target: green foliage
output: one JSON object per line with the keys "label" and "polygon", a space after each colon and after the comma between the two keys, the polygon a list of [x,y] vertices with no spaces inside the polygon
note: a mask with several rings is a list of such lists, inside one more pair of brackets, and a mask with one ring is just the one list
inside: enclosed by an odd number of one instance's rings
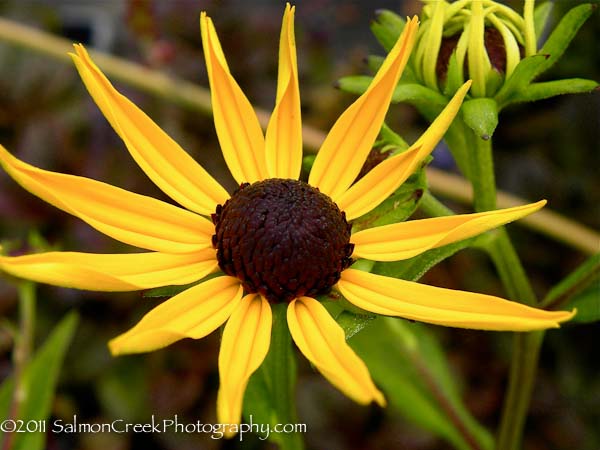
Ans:
{"label": "green foliage", "polygon": [[563,94],[589,91],[599,85],[591,80],[559,80],[562,82],[553,84],[541,83],[534,84],[535,94],[530,96],[531,82],[557,62],[563,54],[581,27],[592,13],[594,6],[590,4],[584,4],[571,9],[562,19],[537,54],[524,59],[518,64],[513,73],[495,97],[499,110],[512,103],[541,99]]}
{"label": "green foliage", "polygon": [[[294,400],[296,380],[296,362],[286,318],[287,304],[272,305],[273,321],[270,347],[268,355],[260,367],[250,378],[244,397],[243,414],[248,422],[251,415],[253,423],[269,424],[273,426],[279,424],[296,423]],[[297,433],[272,433],[267,437],[286,450],[301,450],[303,446],[302,437]]]}
{"label": "green foliage", "polygon": [[[46,421],[49,417],[57,383],[64,356],[71,341],[79,318],[75,313],[70,313],[58,324],[24,369],[22,381],[22,388],[26,394],[25,401],[23,402],[16,418],[25,421]],[[12,446],[12,450],[42,450],[45,446],[45,433],[39,432],[16,433]],[[0,388],[0,418],[4,419],[9,418],[9,412],[14,385],[14,379],[8,378]],[[0,441],[4,440],[4,435],[0,432]]]}
{"label": "green foliage", "polygon": [[551,290],[543,301],[543,305],[548,308],[555,309],[564,309],[568,310],[577,309],[577,313],[572,321],[588,323],[600,320],[600,254],[596,254],[589,258],[574,271],[560,282]]}
{"label": "green foliage", "polygon": [[390,10],[383,9],[376,12],[376,19],[372,21],[370,26],[372,32],[384,49],[389,52],[399,37],[407,22],[399,16]]}
{"label": "green foliage", "polygon": [[[400,319],[379,317],[364,331],[353,337],[349,342],[368,366],[374,380],[383,390],[391,406],[412,422],[443,438],[459,449],[472,449],[474,441],[481,449],[489,449],[493,447],[491,435],[474,420],[461,401],[459,391],[440,345],[434,334],[425,326]],[[464,429],[457,427],[457,420],[464,425]]]}

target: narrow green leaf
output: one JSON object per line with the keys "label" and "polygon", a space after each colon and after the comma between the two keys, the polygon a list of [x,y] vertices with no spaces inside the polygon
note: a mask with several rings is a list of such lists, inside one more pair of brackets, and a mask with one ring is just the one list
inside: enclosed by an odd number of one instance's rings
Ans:
{"label": "narrow green leaf", "polygon": [[[52,402],[64,356],[73,336],[78,320],[76,313],[70,313],[58,324],[45,342],[35,354],[25,369],[23,374],[24,386],[27,396],[19,412],[18,418],[25,421],[46,421],[50,415]],[[12,450],[42,450],[45,445],[45,432],[33,432],[31,433],[17,433],[13,443]],[[0,417],[8,418],[7,399],[7,393],[11,393],[14,385],[14,380],[10,379],[3,383],[0,393]],[[0,432],[0,443],[4,437]]]}
{"label": "narrow green leaf", "polygon": [[592,322],[600,320],[600,254],[596,254],[589,258],[574,271],[555,286],[550,291],[541,304],[546,308],[555,310],[560,309],[570,310],[574,308],[578,310],[577,314],[573,320],[575,322]]}
{"label": "narrow green leaf", "polygon": [[356,334],[360,332],[368,326],[378,317],[374,315],[360,314],[355,314],[347,310],[344,310],[334,318],[343,329],[347,340],[354,336]]}
{"label": "narrow green leaf", "polygon": [[[399,83],[395,89],[392,98],[393,103],[407,102],[416,106],[423,105],[430,107],[435,106],[438,114],[446,105],[448,100],[441,94],[427,87],[418,84],[408,83]],[[338,82],[338,87],[344,91],[360,95],[366,91],[373,78],[369,76],[351,76],[341,78]]]}
{"label": "narrow green leaf", "polygon": [[513,73],[495,97],[500,110],[510,103],[521,101],[520,97],[526,95],[530,83],[539,75],[548,69],[558,61],[580,28],[591,14],[594,8],[592,4],[584,4],[573,8],[566,14],[537,54],[523,59],[517,66]]}
{"label": "narrow green leaf", "polygon": [[343,91],[358,95],[363,94],[367,89],[373,78],[374,77],[368,76],[357,75],[351,76],[344,77],[338,80],[336,86]]}
{"label": "narrow green leaf", "polygon": [[554,6],[552,1],[547,1],[536,6],[534,13],[534,23],[535,33],[538,38],[543,34],[548,24],[548,21],[552,12]]}
{"label": "narrow green leaf", "polygon": [[537,54],[522,59],[517,65],[509,78],[505,82],[500,90],[494,97],[498,105],[499,111],[509,104],[515,101],[513,98],[517,97],[529,84],[538,72],[539,74],[539,69],[548,57],[548,55],[542,54]]}
{"label": "narrow green leaf", "polygon": [[[295,406],[296,363],[286,317],[287,304],[272,305],[273,317],[272,336],[268,355],[259,369],[251,376],[245,393],[243,410],[245,418],[249,421],[252,415],[252,423],[268,424],[272,427],[277,424],[292,424],[297,423]],[[301,433],[271,433],[267,438],[279,445],[285,450],[300,450],[304,448]]]}
{"label": "narrow green leaf", "polygon": [[446,106],[448,100],[441,94],[429,88],[418,84],[408,83],[400,83],[395,89],[392,98],[393,103],[407,102],[416,105],[424,103],[430,105],[434,105],[440,108],[439,110]]}
{"label": "narrow green leaf", "polygon": [[566,14],[551,34],[548,39],[544,44],[539,53],[549,55],[538,68],[532,79],[536,76],[549,69],[552,65],[558,61],[566,49],[581,27],[589,17],[595,8],[593,4],[584,4],[573,8]]}
{"label": "narrow green leaf", "polygon": [[468,247],[472,246],[476,238],[475,237],[427,251],[422,254],[406,260],[390,262],[376,262],[372,271],[377,274],[414,281],[419,279],[430,269],[435,265],[459,251]]}
{"label": "narrow green leaf", "polygon": [[573,79],[564,79],[544,82],[532,83],[525,89],[519,97],[515,98],[515,102],[526,102],[539,100],[553,97],[559,95],[567,94],[588,93],[598,88],[598,83],[592,80],[575,78]]}
{"label": "narrow green leaf", "polygon": [[396,42],[406,24],[405,20],[395,13],[389,10],[382,9],[377,11],[376,12],[376,18],[371,22],[370,27],[373,34],[385,50],[389,52]]}
{"label": "narrow green leaf", "polygon": [[170,298],[192,287],[201,283],[209,280],[218,276],[222,276],[224,274],[220,271],[208,275],[200,280],[186,285],[164,286],[156,288],[146,290],[141,294],[145,298]]}
{"label": "narrow green leaf", "polygon": [[[460,400],[460,395],[442,350],[436,338],[426,326],[398,319],[379,317],[366,329],[352,338],[349,343],[366,363],[374,380],[383,390],[391,406],[413,423],[443,438],[460,450],[473,449],[473,442],[483,449],[492,449],[493,443],[491,435],[475,421]],[[459,421],[462,427],[456,426]]]}
{"label": "narrow green leaf", "polygon": [[491,138],[498,123],[498,110],[496,102],[492,99],[488,98],[476,98],[464,102],[461,107],[462,117],[466,125],[473,130],[474,133],[482,139],[487,140]]}

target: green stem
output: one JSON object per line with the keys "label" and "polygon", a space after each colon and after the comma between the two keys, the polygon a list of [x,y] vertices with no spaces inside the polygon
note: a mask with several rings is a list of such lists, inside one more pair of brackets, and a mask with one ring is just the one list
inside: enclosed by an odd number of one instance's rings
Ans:
{"label": "green stem", "polygon": [[[276,422],[280,424],[297,424],[297,418],[295,400],[296,370],[296,362],[293,350],[291,336],[287,324],[287,304],[277,304],[272,306],[273,316],[273,322],[271,342],[269,352],[263,365],[271,397],[275,406]],[[283,434],[271,434],[271,438],[278,443],[282,450],[304,450],[304,445],[301,433],[287,433]]]}
{"label": "green stem", "polygon": [[[26,384],[24,379],[25,369],[30,359],[32,351],[34,337],[36,300],[35,289],[35,284],[28,281],[22,281],[18,287],[19,309],[19,329],[15,339],[13,355],[14,375],[14,387],[12,400],[7,419],[17,420],[23,405],[26,401],[28,393],[26,388]],[[4,433],[4,438],[1,446],[2,450],[11,450],[16,433]]]}
{"label": "green stem", "polygon": [[[515,450],[521,447],[522,435],[536,374],[540,348],[543,340],[544,332],[516,333],[514,337],[507,393],[504,404],[498,433],[497,450]],[[505,229],[501,228],[496,233],[496,238],[486,243],[485,247],[497,269],[509,297],[516,301],[531,305],[537,304],[537,300],[518,256]],[[496,190],[491,139],[484,140],[470,132],[468,141],[471,145],[470,158],[470,167],[474,196],[474,206],[476,211],[488,211],[496,208]]]}
{"label": "green stem", "polygon": [[496,208],[496,189],[491,139],[484,140],[468,129],[467,134],[467,141],[470,147],[469,156],[471,181],[473,186],[474,196],[474,207],[476,211],[488,211]]}
{"label": "green stem", "polygon": [[515,249],[505,228],[501,227],[495,231],[494,239],[489,240],[484,247],[490,256],[499,274],[501,280],[507,292],[508,297],[513,300],[522,303],[533,306],[537,303],[537,299],[529,281],[520,259]]}

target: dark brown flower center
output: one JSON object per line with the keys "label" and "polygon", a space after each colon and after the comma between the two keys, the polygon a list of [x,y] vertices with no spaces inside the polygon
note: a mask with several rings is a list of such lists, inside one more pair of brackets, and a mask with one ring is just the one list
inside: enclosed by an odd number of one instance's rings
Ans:
{"label": "dark brown flower center", "polygon": [[353,246],[350,242],[350,226],[345,219],[345,215],[330,198],[304,182],[286,179],[269,179],[251,184],[244,183],[224,205],[219,205],[212,216],[216,232],[213,238],[213,245],[216,249],[219,266],[226,274],[237,277],[242,283],[247,293],[259,293],[272,302],[288,302],[303,295],[314,296],[328,292],[339,279],[341,272],[350,265]]}

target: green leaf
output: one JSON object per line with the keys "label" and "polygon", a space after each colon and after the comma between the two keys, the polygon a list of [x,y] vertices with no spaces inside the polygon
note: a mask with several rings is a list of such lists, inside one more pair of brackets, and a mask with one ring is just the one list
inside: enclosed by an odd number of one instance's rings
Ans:
{"label": "green leaf", "polygon": [[376,18],[371,23],[370,27],[373,34],[387,52],[389,52],[396,42],[407,22],[399,16],[390,10],[381,9],[381,10],[376,11]]}
{"label": "green leaf", "polygon": [[519,97],[517,101],[521,102],[535,101],[565,94],[588,93],[598,88],[598,83],[592,80],[575,78],[573,79],[565,79],[545,82],[531,83],[523,93]]}
{"label": "green leaf", "polygon": [[381,275],[413,281],[420,279],[425,273],[435,265],[459,251],[468,247],[472,246],[477,238],[475,237],[437,248],[429,250],[422,254],[406,260],[390,262],[376,262],[373,268],[372,272]]}
{"label": "green leaf", "polygon": [[373,78],[374,77],[368,76],[356,75],[354,76],[350,76],[344,77],[338,80],[336,86],[342,90],[353,94],[360,95],[364,93],[367,89]]}
{"label": "green leaf", "polygon": [[[297,423],[295,407],[296,363],[286,317],[287,304],[272,305],[273,321],[271,340],[269,352],[261,366],[250,378],[245,394],[243,409],[246,420],[255,423],[270,424],[271,428],[277,424]],[[267,438],[279,445],[283,450],[300,450],[304,448],[301,433],[271,433]]]}
{"label": "green leaf", "polygon": [[534,13],[534,22],[535,34],[538,39],[543,33],[547,27],[550,16],[553,9],[553,2],[547,1],[536,6]]}
{"label": "green leaf", "polygon": [[548,69],[559,60],[562,55],[583,24],[584,24],[595,8],[593,4],[584,4],[573,8],[566,14],[544,44],[539,53],[549,55],[538,68],[532,79]]}
{"label": "green leaf", "polygon": [[142,296],[145,298],[170,298],[194,286],[209,280],[218,276],[224,275],[219,271],[208,275],[200,280],[186,285],[164,286],[147,290],[143,292]]}
{"label": "green leaf", "polygon": [[600,253],[590,257],[573,272],[551,289],[542,303],[545,308],[555,310],[559,309],[570,310],[577,307],[577,314],[572,321],[575,322],[594,322],[600,320]]}
{"label": "green leaf", "polygon": [[[399,319],[379,317],[366,329],[352,338],[349,343],[366,363],[374,380],[383,390],[391,406],[413,423],[445,439],[458,449],[465,450],[473,448],[472,442],[476,442],[482,449],[492,449],[493,443],[491,435],[475,421],[462,403],[458,389],[444,355],[443,351],[433,333],[425,326]],[[456,426],[459,420],[462,427]]]}
{"label": "green leaf", "polygon": [[[416,106],[421,105],[426,105],[429,107],[435,106],[438,113],[445,107],[448,101],[443,95],[429,88],[418,84],[408,83],[399,83],[395,89],[392,98],[393,103],[407,102]],[[373,78],[370,76],[350,76],[341,78],[338,82],[338,87],[344,91],[360,95],[366,91]]]}
{"label": "green leaf", "polygon": [[[19,411],[18,418],[25,421],[46,421],[50,415],[52,402],[64,356],[73,336],[78,320],[76,313],[70,313],[58,324],[42,346],[38,350],[25,368],[23,374],[23,386],[27,396]],[[45,447],[45,432],[33,432],[31,433],[17,433],[12,446],[12,450],[39,450]],[[8,418],[8,407],[15,380],[11,378],[4,382],[0,390],[0,418]],[[0,432],[0,443],[4,437]]]}
{"label": "green leaf", "polygon": [[472,129],[475,134],[482,139],[487,140],[491,138],[498,123],[498,110],[496,102],[492,99],[488,98],[476,98],[464,102],[461,108],[462,116],[465,123],[468,127]]}
{"label": "green leaf", "polygon": [[378,317],[374,315],[358,314],[345,310],[335,317],[336,322],[343,328],[347,340],[354,336],[356,334],[360,332],[368,326]]}
{"label": "green leaf", "polygon": [[529,84],[539,71],[540,68],[549,55],[541,54],[537,54],[522,59],[517,65],[509,78],[505,82],[501,89],[494,97],[498,105],[499,111],[509,104],[515,102],[518,97],[521,93]]}
{"label": "green leaf", "polygon": [[566,14],[537,54],[523,59],[517,66],[513,73],[495,97],[500,110],[508,104],[523,101],[521,97],[526,96],[529,85],[536,77],[548,69],[558,61],[580,28],[591,14],[594,8],[592,4],[584,4],[573,8]]}
{"label": "green leaf", "polygon": [[434,105],[439,107],[439,111],[448,104],[448,99],[438,92],[419,84],[407,83],[400,83],[395,89],[392,98],[393,103],[407,102],[416,106],[420,104]]}
{"label": "green leaf", "polygon": [[365,229],[403,221],[410,216],[414,212],[423,193],[426,188],[426,179],[424,170],[421,169],[416,172],[406,181],[391,195],[373,210],[357,219],[353,222],[353,233]]}

